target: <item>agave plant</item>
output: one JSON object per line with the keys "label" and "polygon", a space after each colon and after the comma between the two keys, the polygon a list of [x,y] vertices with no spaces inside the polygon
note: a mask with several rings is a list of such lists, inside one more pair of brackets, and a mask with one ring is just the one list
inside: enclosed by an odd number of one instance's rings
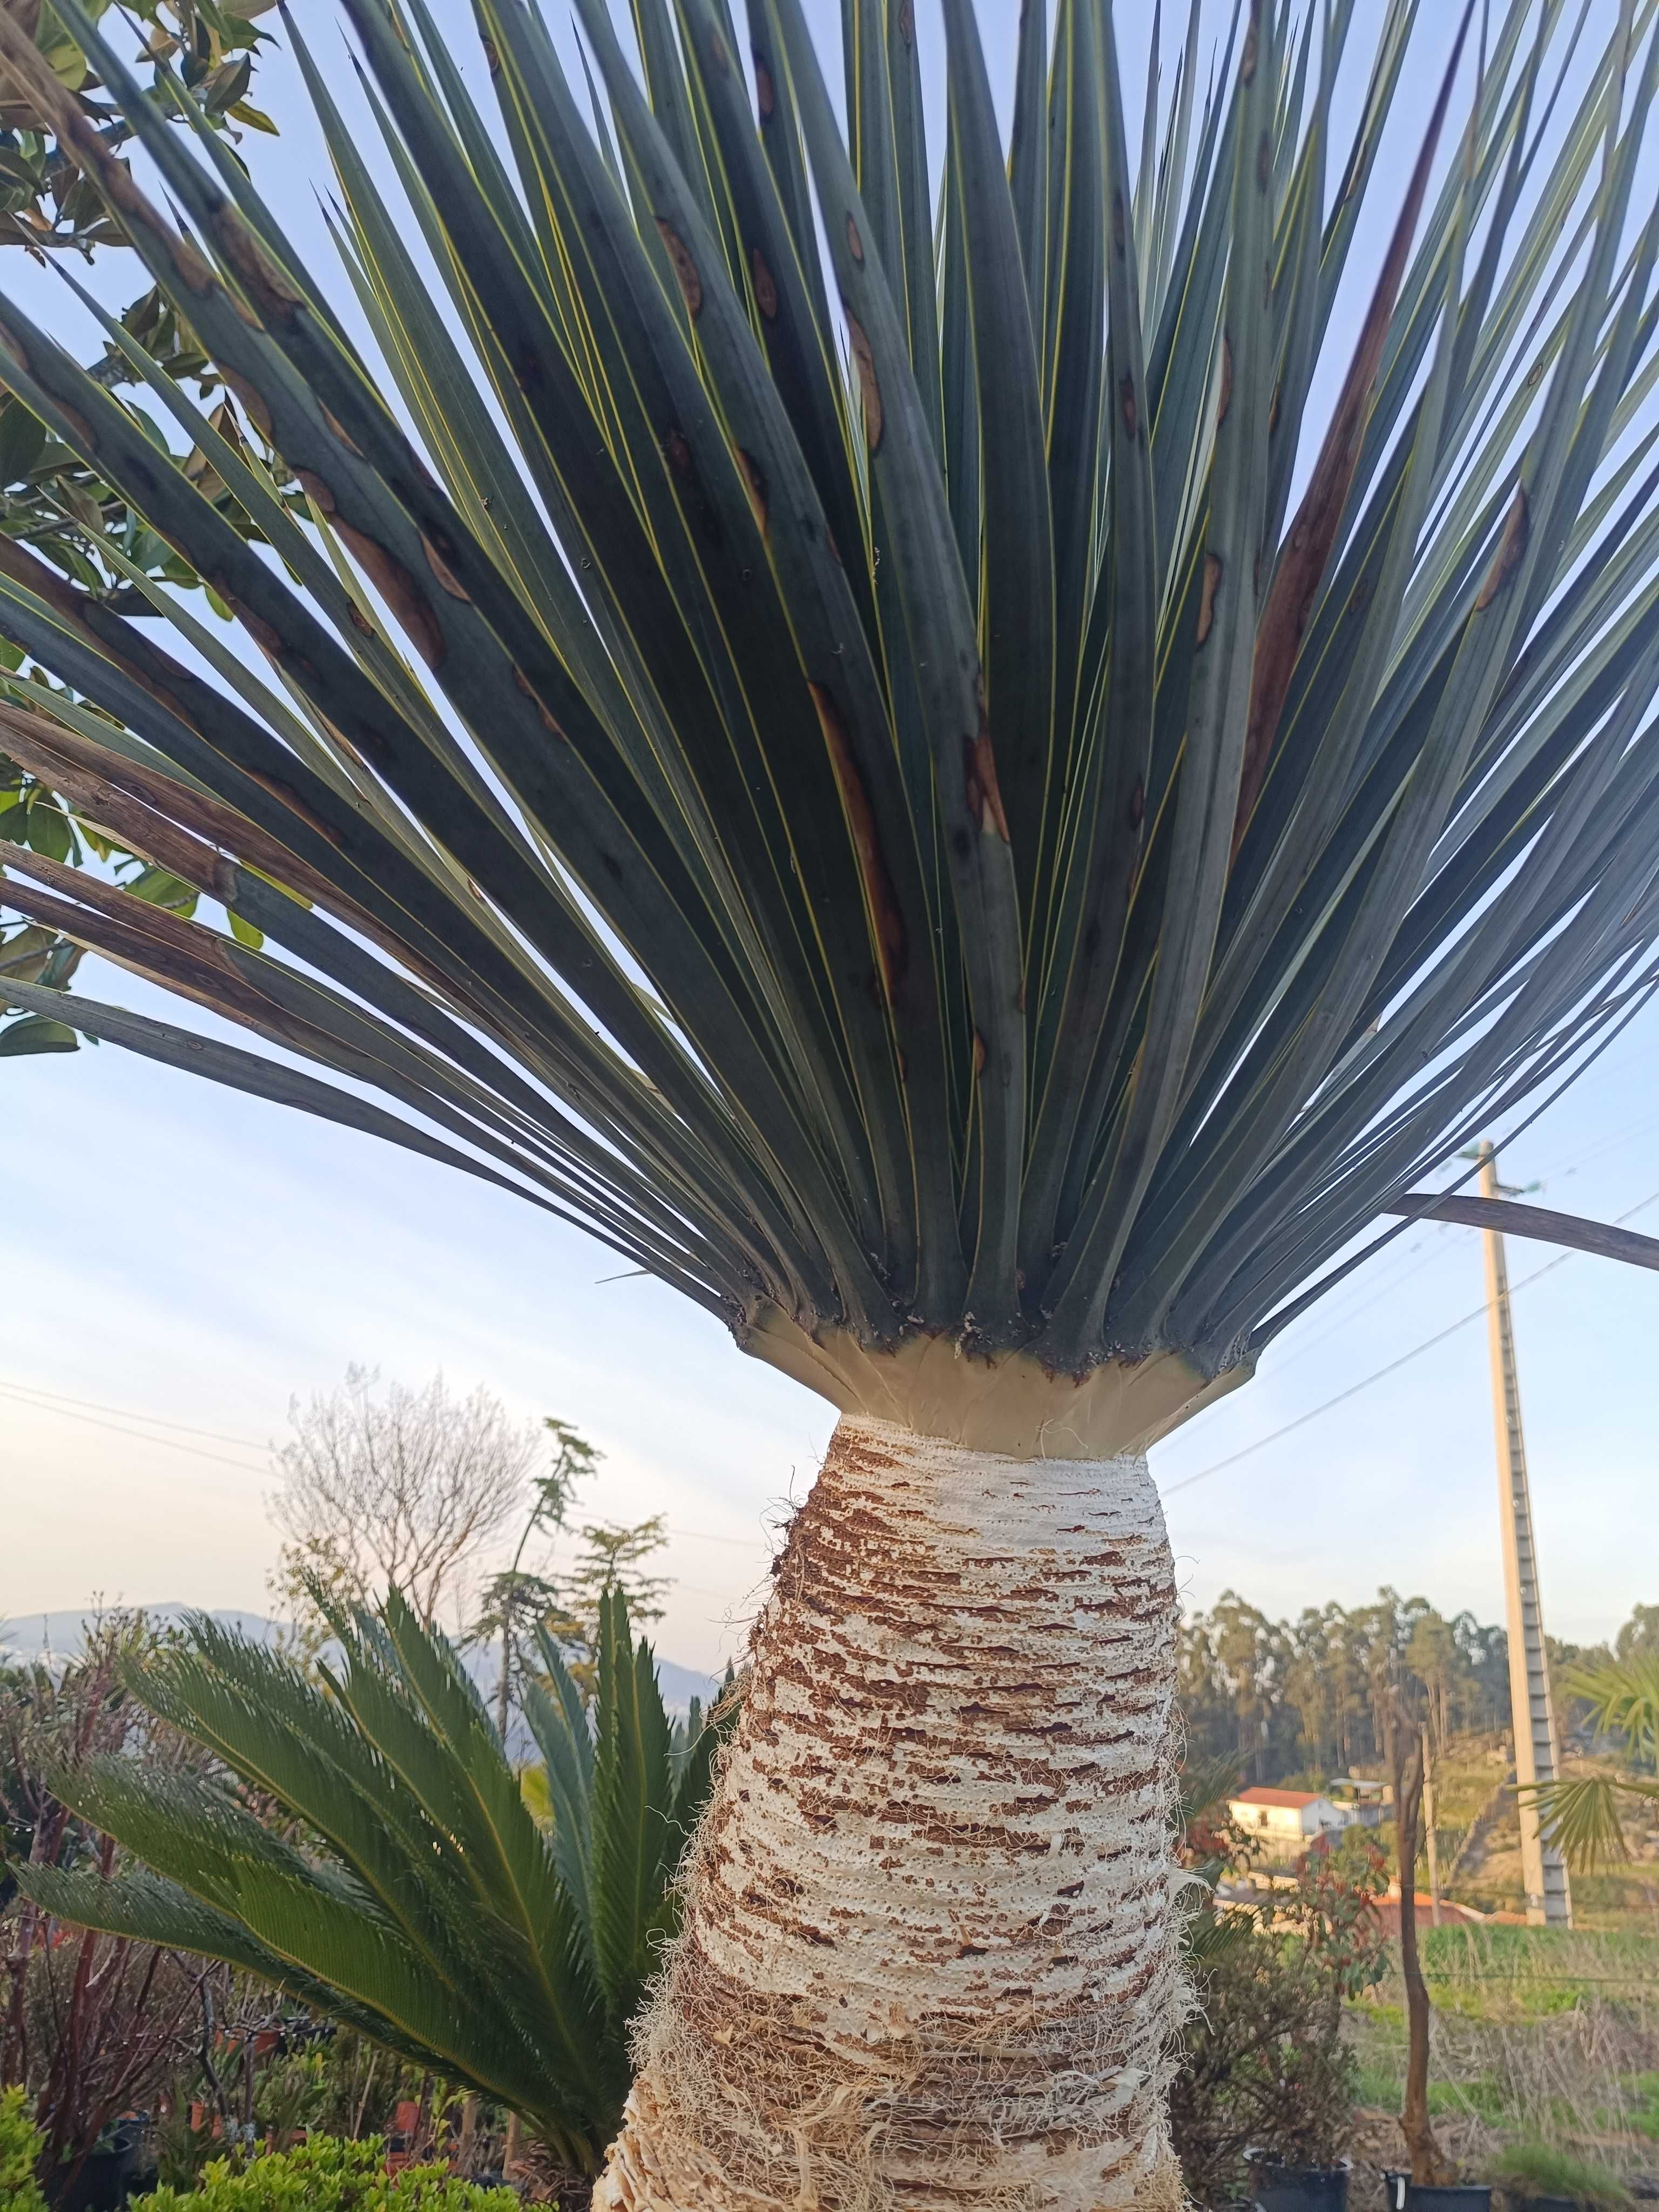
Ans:
{"label": "agave plant", "polygon": [[[356,323],[208,133],[193,152],[69,0],[61,4],[166,182],[164,212],[58,98],[59,131],[240,402],[216,428],[127,332],[110,331],[149,393],[129,409],[9,304],[0,381],[179,550],[239,635],[104,549],[110,598],[0,546],[0,630],[31,659],[0,720],[5,751],[135,851],[222,905],[228,929],[167,915],[31,852],[6,863],[15,910],[246,1026],[275,1056],[27,982],[4,990],[26,1012],[373,1133],[519,1192],[681,1292],[842,1413],[823,1472],[791,1534],[601,2200],[641,2209],[1022,2202],[1068,2212],[1176,2197],[1162,2102],[1181,1982],[1165,1820],[1174,1585],[1145,1445],[1249,1373],[1262,1346],[1387,1236],[1386,1215],[1506,1216],[1418,1186],[1480,1131],[1536,1109],[1649,1000],[1659,913],[1654,265],[1659,223],[1632,204],[1659,63],[1653,0],[1602,0],[1586,70],[1560,0],[1501,0],[1436,88],[1413,59],[1414,3],[1247,6],[1203,82],[1197,0],[1167,98],[1153,58],[1133,154],[1109,0],[1025,0],[1006,147],[972,0],[944,0],[946,144],[929,151],[911,0],[844,0],[845,134],[799,0],[747,0],[747,61],[727,0],[636,0],[630,53],[604,0],[578,0],[585,90],[528,0],[477,0],[487,90],[417,0],[345,0],[365,70],[352,116],[289,24],[337,177],[334,225]],[[1394,225],[1355,330],[1338,309],[1363,211],[1381,198]],[[1378,155],[1407,85],[1425,127],[1405,174]],[[1368,71],[1353,143],[1330,143],[1334,85]],[[1653,1247],[1534,1217],[1524,1225],[1653,1261]],[[5,67],[53,97],[0,19]],[[111,604],[136,584],[178,635]]]}
{"label": "agave plant", "polygon": [[549,1684],[527,1683],[524,1709],[544,1759],[550,1822],[534,1820],[486,1709],[447,1638],[424,1626],[395,1589],[380,1612],[335,1621],[341,1654],[310,1676],[294,1661],[193,1616],[186,1644],[162,1648],[129,1668],[129,1685],[142,1701],[215,1755],[231,1781],[161,1773],[120,1758],[94,1759],[60,1778],[64,1799],[135,1857],[114,1879],[32,1866],[16,1869],[25,1893],[63,1919],[233,1963],[416,2063],[523,2114],[572,2176],[594,2174],[619,2121],[630,2075],[628,2031],[678,1910],[673,1872],[709,1789],[717,1729],[698,1718],[677,1744],[646,1642],[635,1644],[620,1592],[605,1601],[592,1724],[551,1643],[542,1652]]}

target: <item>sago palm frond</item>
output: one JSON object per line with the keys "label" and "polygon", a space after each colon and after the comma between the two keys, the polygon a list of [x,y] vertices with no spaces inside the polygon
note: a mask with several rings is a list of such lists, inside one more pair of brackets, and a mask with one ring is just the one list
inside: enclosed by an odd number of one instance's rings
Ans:
{"label": "sago palm frond", "polygon": [[[534,5],[477,0],[490,91],[479,100],[421,0],[346,0],[380,146],[373,164],[290,22],[338,182],[333,228],[371,358],[239,166],[204,132],[192,147],[69,0],[64,12],[140,131],[178,216],[149,200],[58,93],[56,126],[240,400],[243,434],[219,432],[126,331],[108,328],[149,392],[128,407],[11,303],[0,307],[0,382],[180,551],[240,625],[240,639],[109,552],[109,599],[0,544],[0,630],[31,658],[0,720],[0,747],[131,848],[224,905],[230,933],[143,906],[35,853],[5,854],[6,898],[22,914],[225,1016],[319,1072],[34,984],[5,985],[16,1006],[469,1169],[581,1225],[809,1381],[829,1336],[876,1351],[926,1333],[1072,1373],[1172,1348],[1204,1376],[1237,1370],[1329,1279],[1333,1260],[1477,1133],[1582,1068],[1653,993],[1659,887],[1654,262],[1659,218],[1634,198],[1659,62],[1653,0],[1624,0],[1573,108],[1559,0],[1496,9],[1466,115],[1449,124],[1462,37],[1407,176],[1376,158],[1413,67],[1414,5],[1249,8],[1203,92],[1196,0],[1170,99],[1152,75],[1135,160],[1106,0],[1021,9],[1012,145],[1000,141],[973,0],[946,0],[947,144],[928,149],[911,8],[843,0],[851,143],[840,132],[799,0],[749,0],[748,69],[726,0],[638,0],[641,78],[603,0],[578,0],[596,90],[580,98]],[[1364,209],[1382,199],[1395,227],[1352,340],[1335,312]],[[1331,144],[1332,90],[1358,21],[1375,40],[1354,143]],[[0,24],[5,68],[52,100],[27,46]],[[116,608],[138,588],[167,624]]]}
{"label": "sago palm frond", "polygon": [[395,1591],[380,1614],[338,1622],[343,1656],[313,1680],[291,1661],[192,1617],[188,1645],[153,1654],[131,1670],[132,1691],[154,1711],[212,1752],[235,1780],[277,1810],[280,1829],[213,1781],[156,1774],[121,1759],[97,1761],[61,1778],[64,1797],[138,1861],[109,1881],[90,1874],[19,1868],[19,1885],[44,1908],[70,1921],[230,1961],[414,2061],[521,2112],[576,2172],[592,2172],[618,2121],[629,2079],[628,2029],[660,1944],[675,1928],[674,1869],[710,1785],[715,1728],[706,1723],[676,1758],[648,1645],[634,1642],[623,1598],[607,1597],[602,1623],[596,1735],[573,1692],[556,1720],[544,1698],[534,1717],[556,1785],[550,1827],[533,1819],[486,1711],[447,1639],[422,1626]]}

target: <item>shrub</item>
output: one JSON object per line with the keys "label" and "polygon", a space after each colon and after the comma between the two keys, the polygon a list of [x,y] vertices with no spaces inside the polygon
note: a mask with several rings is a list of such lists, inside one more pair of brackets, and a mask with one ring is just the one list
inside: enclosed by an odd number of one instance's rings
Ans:
{"label": "shrub", "polygon": [[186,2192],[163,2186],[147,2199],[148,2212],[521,2212],[519,2197],[513,2190],[484,2188],[458,2179],[441,2165],[407,2167],[395,2175],[387,2174],[384,2138],[370,2137],[358,2142],[319,2136],[285,2152],[273,2152],[241,2165],[217,2158],[205,2167],[196,2188]]}
{"label": "shrub", "polygon": [[41,2139],[30,2113],[24,2090],[19,2086],[0,2092],[0,2212],[47,2212],[35,2178]]}
{"label": "shrub", "polygon": [[1343,2004],[1379,1979],[1386,1960],[1386,1943],[1372,1905],[1377,1867],[1334,1853],[1311,1856],[1294,1889],[1278,1891],[1261,1911],[1231,1915],[1212,1923],[1193,1960],[1196,2012],[1186,2032],[1183,2057],[1171,2094],[1171,2133],[1188,2193],[1200,2204],[1216,2204],[1246,2194],[1244,2151],[1258,2145],[1298,2164],[1332,2164],[1345,2155],[1350,2138],[1358,2067],[1342,2035]]}

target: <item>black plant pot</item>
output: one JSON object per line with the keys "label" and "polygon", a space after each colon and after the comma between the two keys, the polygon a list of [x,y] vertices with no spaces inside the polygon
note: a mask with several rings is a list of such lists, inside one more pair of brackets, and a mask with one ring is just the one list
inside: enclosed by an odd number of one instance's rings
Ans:
{"label": "black plant pot", "polygon": [[45,2192],[56,2212],[117,2212],[147,2183],[154,2186],[154,2173],[148,2172],[143,2130],[137,2126],[118,2128],[103,2146],[89,2154],[71,2181],[52,2177],[45,2183]]}
{"label": "black plant pot", "polygon": [[1346,2212],[1352,2161],[1346,2160],[1333,2165],[1316,2166],[1290,2164],[1271,2151],[1252,2149],[1245,2154],[1251,2177],[1252,2202],[1259,2212]]}
{"label": "black plant pot", "polygon": [[1438,2187],[1407,2183],[1404,2196],[1404,2212],[1490,2212],[1492,2191],[1490,2185]]}

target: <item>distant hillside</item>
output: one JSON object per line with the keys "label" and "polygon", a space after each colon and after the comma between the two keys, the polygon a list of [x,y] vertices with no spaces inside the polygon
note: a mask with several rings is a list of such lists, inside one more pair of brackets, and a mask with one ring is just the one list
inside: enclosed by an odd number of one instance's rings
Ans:
{"label": "distant hillside", "polygon": [[[93,1607],[32,1614],[21,1613],[0,1620],[0,1662],[46,1658],[60,1662],[77,1657],[83,1646],[86,1624],[95,1616]],[[720,1688],[716,1679],[659,1656],[656,1668],[665,1701],[671,1711],[684,1712],[694,1697],[708,1702]],[[256,1613],[230,1609],[212,1609],[208,1617],[222,1627],[262,1644],[276,1643],[283,1636],[286,1624]],[[498,1670],[493,1650],[474,1650],[465,1655],[468,1670],[486,1696],[494,1691]],[[175,1601],[143,1606],[146,1618],[158,1626],[178,1626],[194,1608]]]}

